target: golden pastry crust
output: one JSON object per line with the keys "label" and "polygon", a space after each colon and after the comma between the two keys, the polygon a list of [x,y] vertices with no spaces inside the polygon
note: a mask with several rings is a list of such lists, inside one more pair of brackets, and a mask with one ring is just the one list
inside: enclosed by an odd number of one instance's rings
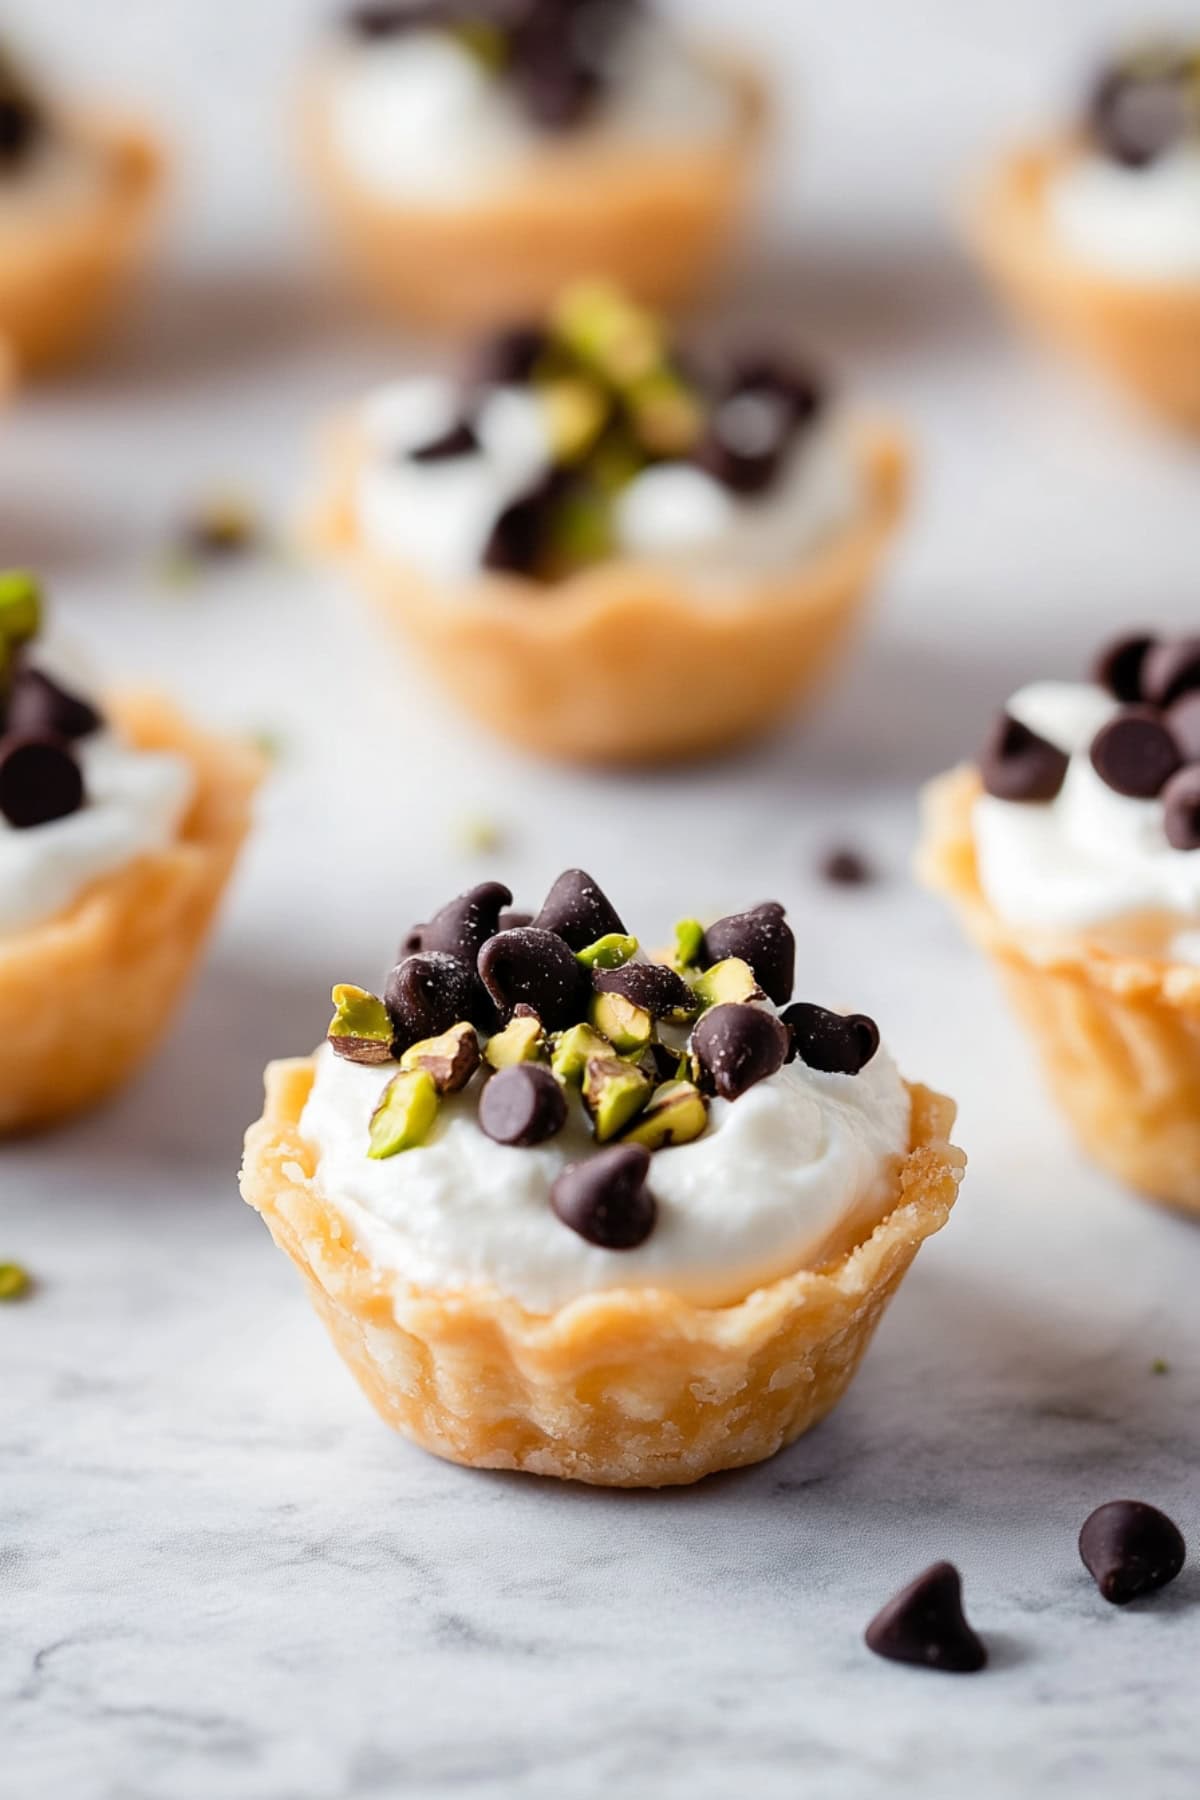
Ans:
{"label": "golden pastry crust", "polygon": [[327,70],[317,70],[305,102],[303,140],[308,165],[347,260],[360,285],[381,309],[428,328],[467,334],[542,315],[572,280],[601,275],[621,285],[634,299],[671,309],[694,297],[711,275],[732,233],[759,150],[767,109],[765,89],[755,71],[723,56],[711,59],[716,73],[735,97],[734,123],[727,133],[674,146],[556,141],[478,204],[457,206],[407,206],[378,199],[347,173],[328,134]]}
{"label": "golden pastry crust", "polygon": [[982,788],[976,770],[965,766],[932,783],[926,793],[919,871],[928,885],[950,897],[970,937],[993,957],[1010,997],[1037,1045],[1051,1088],[1087,1153],[1125,1183],[1152,1198],[1189,1211],[1200,1212],[1200,969],[1157,958],[1113,952],[1079,937],[1042,939],[1006,926],[991,909],[980,889],[970,813]]}
{"label": "golden pastry crust", "polygon": [[128,694],[107,704],[108,715],[138,746],[181,752],[193,765],[197,788],[177,841],[95,881],[64,913],[0,938],[0,1136],[40,1128],[89,1106],[117,1088],[153,1050],[185,989],[250,820],[252,794],[262,775],[262,760],[250,748],[201,734],[165,701],[151,694]]}
{"label": "golden pastry crust", "polygon": [[514,1469],[607,1486],[673,1486],[769,1457],[829,1413],[843,1395],[884,1311],[923,1240],[943,1226],[955,1201],[966,1158],[947,1141],[956,1110],[950,1101],[914,1086],[910,1151],[897,1172],[896,1205],[865,1243],[819,1268],[776,1280],[733,1306],[703,1309],[662,1290],[622,1289],[584,1297],[548,1315],[536,1315],[491,1289],[424,1294],[374,1266],[358,1243],[351,1218],[318,1191],[314,1151],[297,1128],[314,1077],[311,1058],[270,1065],[263,1116],[247,1133],[241,1190],[300,1271],[334,1344],[385,1421],[440,1457],[475,1467]]}
{"label": "golden pastry crust", "polygon": [[909,456],[905,440],[889,426],[862,424],[854,435],[865,495],[861,517],[788,571],[747,575],[725,595],[697,594],[685,573],[622,559],[594,565],[547,590],[523,578],[481,573],[468,589],[447,595],[413,571],[367,550],[358,539],[353,496],[362,453],[352,433],[344,433],[331,445],[328,499],[314,523],[316,546],[345,559],[358,584],[414,641],[460,703],[501,735],[544,755],[590,762],[634,764],[710,753],[764,733],[820,683],[853,632],[877,567],[902,514],[908,486]]}
{"label": "golden pastry crust", "polygon": [[1048,182],[1080,151],[1077,141],[1069,140],[1017,150],[1001,161],[976,193],[969,214],[969,233],[980,261],[1017,308],[1052,338],[1082,353],[1158,414],[1192,432],[1200,432],[1200,282],[1140,284],[1108,276],[1071,257],[1056,240],[1047,222],[1045,195]]}
{"label": "golden pastry crust", "polygon": [[0,338],[8,343],[20,370],[37,373],[62,365],[84,352],[103,324],[109,306],[141,246],[163,175],[163,155],[156,140],[136,124],[89,116],[72,122],[73,135],[105,163],[110,173],[105,192],[67,208],[54,209],[43,223],[0,231]]}

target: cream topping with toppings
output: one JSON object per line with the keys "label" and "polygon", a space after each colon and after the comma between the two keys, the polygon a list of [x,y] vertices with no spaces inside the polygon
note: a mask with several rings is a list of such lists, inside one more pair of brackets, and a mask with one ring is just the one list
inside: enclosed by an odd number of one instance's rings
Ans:
{"label": "cream topping with toppings", "polygon": [[1067,163],[1048,184],[1045,200],[1048,223],[1064,249],[1098,271],[1129,281],[1153,283],[1200,282],[1200,143],[1187,143],[1146,167],[1130,167],[1095,153],[1085,153]]}

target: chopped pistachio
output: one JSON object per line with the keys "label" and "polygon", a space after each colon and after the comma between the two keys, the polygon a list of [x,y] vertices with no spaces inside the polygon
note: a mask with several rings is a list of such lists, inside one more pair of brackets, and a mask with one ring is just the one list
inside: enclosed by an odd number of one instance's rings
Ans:
{"label": "chopped pistachio", "polygon": [[612,1056],[590,1057],[585,1068],[582,1090],[583,1103],[592,1119],[595,1138],[600,1144],[611,1140],[645,1107],[653,1091],[651,1080],[638,1069]]}
{"label": "chopped pistachio", "polygon": [[354,1063],[381,1064],[392,1059],[393,1025],[383,1001],[369,992],[353,985],[339,984],[334,987],[331,996],[336,1011],[326,1034],[335,1054]]}
{"label": "chopped pistachio", "polygon": [[499,1070],[522,1062],[535,1061],[540,1057],[545,1045],[545,1036],[540,1019],[534,1015],[514,1016],[503,1029],[488,1040],[484,1053],[487,1062],[494,1069]]}
{"label": "chopped pistachio", "polygon": [[438,1091],[433,1077],[425,1068],[400,1071],[387,1085],[370,1119],[368,1157],[373,1160],[382,1160],[423,1144],[436,1119],[439,1105]]}
{"label": "chopped pistachio", "polygon": [[25,1268],[16,1262],[0,1262],[0,1302],[10,1302],[26,1297],[32,1289],[32,1280]]}
{"label": "chopped pistachio", "polygon": [[676,1080],[656,1089],[635,1125],[623,1137],[623,1142],[635,1143],[651,1151],[690,1142],[702,1135],[708,1123],[708,1108],[706,1099],[690,1081]]}
{"label": "chopped pistachio", "polygon": [[622,390],[655,372],[662,362],[664,351],[664,331],[653,314],[633,304],[614,286],[604,282],[580,282],[569,288],[559,301],[553,321],[554,334],[572,356]]}
{"label": "chopped pistachio", "polygon": [[703,425],[701,409],[693,395],[674,371],[664,365],[634,385],[628,396],[635,434],[643,449],[657,456],[679,456],[687,453],[697,444]]}
{"label": "chopped pistachio", "polygon": [[594,1029],[602,1034],[618,1052],[623,1053],[643,1049],[651,1043],[653,1035],[653,1020],[650,1013],[619,994],[600,992],[593,995],[589,1010],[589,1020]]}
{"label": "chopped pistachio", "polygon": [[421,1041],[407,1048],[400,1060],[401,1070],[424,1070],[432,1077],[439,1094],[455,1093],[465,1087],[480,1064],[479,1040],[473,1024],[463,1021],[441,1035]]}
{"label": "chopped pistachio", "polygon": [[1154,1359],[1151,1366],[1151,1373],[1158,1375],[1165,1375],[1169,1373],[1170,1367],[1168,1362],[1165,1358],[1159,1357]]}
{"label": "chopped pistachio", "polygon": [[275,763],[280,760],[284,752],[284,739],[280,733],[269,728],[264,728],[253,733],[252,741],[262,757],[268,762]]}
{"label": "chopped pistachio", "polygon": [[635,937],[619,933],[608,933],[577,953],[577,960],[587,967],[610,970],[618,968],[629,962],[638,951],[639,945]]}
{"label": "chopped pistachio", "polygon": [[557,1036],[553,1044],[551,1063],[552,1072],[567,1085],[580,1085],[588,1060],[593,1057],[611,1056],[613,1047],[609,1040],[588,1024],[577,1024]]}
{"label": "chopped pistachio", "polygon": [[488,855],[498,850],[503,846],[504,835],[500,826],[494,821],[482,816],[474,816],[461,819],[455,834],[462,850],[474,855]]}
{"label": "chopped pistachio", "polygon": [[703,950],[705,933],[703,925],[695,918],[685,918],[675,925],[675,946],[672,959],[675,969],[683,971],[697,965]]}
{"label": "chopped pistachio", "polygon": [[590,480],[573,484],[555,503],[548,519],[546,548],[547,564],[562,576],[612,555],[614,544],[611,498]]}
{"label": "chopped pistachio", "polygon": [[495,73],[502,69],[506,61],[507,49],[505,36],[499,27],[483,19],[475,20],[465,20],[451,27],[450,35],[490,73]]}
{"label": "chopped pistachio", "polygon": [[730,957],[716,964],[696,977],[692,983],[694,993],[705,1008],[721,1004],[749,1002],[763,997],[762,991],[749,965],[742,958]]}
{"label": "chopped pistachio", "polygon": [[40,632],[42,611],[42,594],[39,582],[31,573],[21,570],[0,570],[0,647],[11,650],[34,639]]}
{"label": "chopped pistachio", "polygon": [[567,376],[544,383],[538,388],[538,400],[544,414],[553,460],[560,464],[572,464],[584,458],[593,447],[603,430],[610,411],[610,402],[602,387],[596,382],[583,377]]}

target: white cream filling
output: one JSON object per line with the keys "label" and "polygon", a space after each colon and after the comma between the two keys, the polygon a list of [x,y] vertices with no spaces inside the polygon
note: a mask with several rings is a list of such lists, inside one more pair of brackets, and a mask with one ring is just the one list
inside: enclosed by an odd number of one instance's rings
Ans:
{"label": "white cream filling", "polygon": [[[66,817],[26,829],[16,829],[0,816],[0,933],[12,932],[44,922],[70,906],[91,882],[126,865],[139,855],[163,848],[177,835],[194,790],[194,776],[189,761],[175,753],[134,749],[109,730],[101,730],[75,743],[73,749],[83,771],[86,798],[84,808]],[[41,654],[40,648],[34,663],[82,695],[86,690],[72,678],[64,657]]]}
{"label": "white cream filling", "polygon": [[1063,248],[1095,269],[1120,278],[1155,283],[1200,281],[1200,145],[1188,145],[1141,169],[1126,167],[1100,155],[1084,154],[1068,163],[1048,185],[1045,202],[1049,223]]}
{"label": "white cream filling", "polygon": [[[1165,837],[1162,801],[1127,798],[1108,787],[1092,768],[1088,751],[1095,733],[1118,709],[1118,703],[1098,686],[1045,681],[1022,688],[1008,703],[1008,713],[1071,757],[1060,795],[1049,803],[1015,803],[984,795],[974,805],[974,834],[980,885],[990,906],[1007,924],[1027,930],[1078,931],[1148,914],[1172,914],[1200,925],[1200,851],[1174,850]],[[1197,931],[1181,931],[1169,951],[1181,960],[1196,960]]]}
{"label": "white cream filling", "polygon": [[[498,515],[548,468],[551,447],[537,402],[527,388],[498,389],[486,397],[476,421],[480,452],[431,463],[412,462],[405,453],[441,435],[459,420],[459,399],[451,382],[431,377],[399,383],[376,394],[363,409],[362,424],[367,453],[356,489],[357,526],[365,547],[386,558],[401,561],[443,587],[466,585],[478,574],[484,549]],[[700,469],[683,463],[655,465],[634,478],[616,503],[614,522],[619,554],[687,569],[701,586],[718,589],[742,573],[788,569],[856,518],[864,500],[862,473],[847,429],[835,418],[803,434],[772,487],[763,496],[739,497]]]}
{"label": "white cream filling", "polygon": [[665,26],[651,21],[632,28],[615,53],[611,91],[598,110],[574,131],[550,134],[536,127],[507,83],[491,74],[480,61],[445,32],[414,32],[384,42],[346,47],[332,61],[326,93],[328,126],[336,155],[355,180],[385,202],[438,206],[465,204],[519,175],[530,163],[562,146],[571,148],[632,140],[647,146],[720,136],[730,127],[736,98]]}
{"label": "white cream filling", "polygon": [[559,1136],[531,1150],[503,1147],[486,1137],[477,1125],[478,1077],[464,1093],[445,1102],[429,1143],[381,1162],[367,1157],[369,1115],[396,1066],[370,1067],[339,1060],[325,1044],[318,1053],[314,1085],[300,1122],[301,1134],[317,1149],[316,1181],[322,1193],[345,1212],[370,1259],[421,1291],[447,1292],[487,1284],[538,1312],[548,1312],[584,1294],[620,1287],[663,1287],[698,1304],[729,1304],[774,1278],[817,1263],[833,1238],[866,1236],[894,1201],[896,1161],[909,1148],[909,1096],[890,1057],[882,1049],[857,1077],[821,1074],[796,1061],[734,1102],[713,1101],[708,1131],[694,1142],[654,1153],[649,1182],[658,1202],[658,1221],[649,1239],[635,1251],[615,1252],[589,1245],[551,1212],[549,1193],[559,1171],[595,1150],[580,1104],[573,1099],[568,1125]]}

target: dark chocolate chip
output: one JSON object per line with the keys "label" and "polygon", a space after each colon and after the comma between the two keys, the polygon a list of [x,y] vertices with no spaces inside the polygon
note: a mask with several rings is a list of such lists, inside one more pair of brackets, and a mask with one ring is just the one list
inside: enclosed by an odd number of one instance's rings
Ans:
{"label": "dark chocolate chip", "polygon": [[85,792],[82,771],[67,745],[54,737],[9,735],[0,740],[0,815],[15,829],[33,828],[76,813],[84,806]]}
{"label": "dark chocolate chip", "polygon": [[482,945],[501,928],[501,910],[512,902],[512,894],[508,888],[497,882],[486,882],[477,885],[449,902],[438,911],[428,923],[413,927],[404,941],[402,953],[409,954],[418,950],[445,952],[474,967]]}
{"label": "dark chocolate chip", "polygon": [[1088,117],[1094,138],[1107,156],[1127,167],[1137,169],[1151,166],[1188,135],[1192,119],[1185,71],[1165,70],[1146,76],[1119,65],[1104,72],[1094,92]]}
{"label": "dark chocolate chip", "polygon": [[567,1105],[562,1087],[547,1067],[524,1061],[498,1071],[486,1083],[481,1093],[478,1110],[479,1127],[492,1140],[508,1146],[530,1147],[546,1141],[561,1131],[567,1119]]}
{"label": "dark chocolate chip", "polygon": [[826,396],[825,382],[813,368],[802,366],[796,361],[761,353],[739,355],[727,391],[732,394],[746,393],[775,396],[785,403],[797,425],[809,422],[824,408]]}
{"label": "dark chocolate chip", "polygon": [[500,915],[497,928],[500,932],[527,926],[533,924],[533,915],[529,913],[520,911],[503,911]]}
{"label": "dark chocolate chip", "polygon": [[568,482],[565,471],[554,469],[503,509],[496,520],[483,551],[482,566],[494,572],[515,574],[536,578],[544,563],[552,532],[553,515]]}
{"label": "dark chocolate chip", "polygon": [[647,1240],[655,1227],[658,1204],[646,1184],[651,1160],[649,1152],[637,1145],[615,1145],[584,1161],[568,1166],[557,1178],[551,1191],[551,1205],[557,1217],[588,1242],[613,1251],[634,1249]]}
{"label": "dark chocolate chip", "polygon": [[968,1623],[963,1610],[961,1578],[953,1564],[943,1561],[933,1565],[892,1599],[871,1621],[864,1638],[869,1649],[885,1659],[945,1672],[967,1673],[980,1671],[987,1663],[987,1649]]}
{"label": "dark chocolate chip", "polygon": [[499,333],[484,346],[476,361],[471,378],[481,386],[524,386],[530,382],[549,345],[549,338],[542,328],[535,326],[515,326]]}
{"label": "dark chocolate chip", "polygon": [[630,962],[619,968],[608,970],[596,969],[592,975],[596,991],[619,994],[657,1019],[681,1012],[685,1017],[694,1014],[697,1009],[696,999],[688,985],[674,970],[662,964]]}
{"label": "dark chocolate chip", "polygon": [[789,1046],[788,1030],[775,1014],[759,1006],[742,1003],[727,1003],[711,1007],[698,1022],[692,1035],[691,1047],[699,1063],[704,1087],[726,1100],[736,1100],[757,1083],[774,1075],[785,1063]]}
{"label": "dark chocolate chip", "polygon": [[439,25],[444,22],[440,16],[446,11],[443,0],[364,0],[364,3],[353,6],[344,14],[344,26],[349,33],[369,41],[382,40],[411,30]]}
{"label": "dark chocolate chip", "polygon": [[441,434],[407,452],[407,460],[420,464],[431,464],[458,459],[475,454],[481,449],[480,441],[472,425],[466,420],[460,420]]}
{"label": "dark chocolate chip", "polygon": [[1169,844],[1180,852],[1200,849],[1200,761],[1179,771],[1167,784],[1163,791],[1164,829]]}
{"label": "dark chocolate chip", "polygon": [[794,433],[790,417],[784,405],[772,396],[744,393],[725,398],[715,405],[692,457],[696,464],[720,484],[740,497],[749,498],[767,493],[776,481]]}
{"label": "dark chocolate chip", "polygon": [[1093,663],[1092,674],[1095,682],[1106,689],[1113,697],[1125,703],[1134,703],[1142,699],[1142,671],[1146,656],[1157,640],[1152,634],[1125,634],[1111,641],[1103,647]]}
{"label": "dark chocolate chip", "polygon": [[876,878],[875,868],[862,853],[849,846],[832,848],[823,857],[819,866],[819,872],[823,880],[834,886],[859,886],[871,884]]}
{"label": "dark chocolate chip", "polygon": [[100,729],[104,722],[100,714],[85,700],[71,693],[38,669],[25,664],[17,669],[8,703],[6,725],[8,732],[26,735],[51,736],[68,741],[80,739]]}
{"label": "dark chocolate chip", "polygon": [[681,1056],[679,1052],[662,1043],[656,1041],[648,1046],[641,1059],[641,1064],[652,1077],[656,1084],[663,1084],[679,1079]]}
{"label": "dark chocolate chip", "polygon": [[478,975],[505,1020],[520,1002],[532,1007],[548,1031],[564,1030],[583,1019],[591,992],[591,978],[559,935],[534,927],[521,927],[494,935],[484,944],[478,959]]}
{"label": "dark chocolate chip", "polygon": [[1145,706],[1130,706],[1122,709],[1098,731],[1091,744],[1090,757],[1093,768],[1105,784],[1118,793],[1127,797],[1151,799],[1159,795],[1166,783],[1181,765],[1180,750],[1167,726],[1155,711]]}
{"label": "dark chocolate chip", "polygon": [[1185,695],[1168,709],[1165,721],[1179,749],[1185,763],[1200,762],[1200,692],[1193,692]]}
{"label": "dark chocolate chip", "polygon": [[567,869],[555,881],[534,921],[538,929],[552,932],[564,940],[573,951],[581,951],[608,934],[625,935],[625,926],[609,901],[594,879],[581,869]]}
{"label": "dark chocolate chip", "polygon": [[407,957],[392,969],[385,986],[384,999],[395,1030],[395,1048],[398,1054],[423,1039],[440,1035],[470,1017],[476,999],[474,974],[469,965],[443,952],[423,951]]}
{"label": "dark chocolate chip", "polygon": [[1179,1529],[1165,1514],[1147,1503],[1131,1500],[1116,1500],[1100,1506],[1084,1521],[1079,1540],[1080,1555],[1105,1600],[1119,1606],[1154,1592],[1173,1581],[1185,1564],[1186,1546]]}
{"label": "dark chocolate chip", "polygon": [[1184,694],[1200,689],[1200,637],[1190,636],[1156,642],[1147,652],[1142,671],[1142,697],[1149,705],[1164,707],[1181,698]]}
{"label": "dark chocolate chip", "polygon": [[15,87],[0,90],[0,172],[14,168],[22,163],[47,130],[47,121],[41,108],[31,96]]}
{"label": "dark chocolate chip", "polygon": [[562,56],[555,45],[530,44],[520,58],[513,63],[510,76],[518,96],[532,122],[544,131],[558,133],[576,129],[588,119],[602,95],[603,83],[594,69]]}
{"label": "dark chocolate chip", "polygon": [[877,1025],[869,1016],[861,1014],[842,1015],[811,1003],[798,1002],[785,1009],[781,1019],[790,1032],[795,1052],[808,1067],[823,1072],[856,1075],[871,1061],[879,1048],[880,1034]]}
{"label": "dark chocolate chip", "polygon": [[739,958],[749,965],[762,989],[777,1006],[790,999],[794,983],[795,941],[782,905],[772,901],[762,903],[749,911],[724,917],[706,930],[704,955],[707,965],[733,957]]}
{"label": "dark chocolate chip", "polygon": [[980,774],[986,792],[996,798],[1014,802],[1047,802],[1053,800],[1061,789],[1069,764],[1069,757],[1058,748],[1006,713],[1001,713],[993,725],[980,757]]}

